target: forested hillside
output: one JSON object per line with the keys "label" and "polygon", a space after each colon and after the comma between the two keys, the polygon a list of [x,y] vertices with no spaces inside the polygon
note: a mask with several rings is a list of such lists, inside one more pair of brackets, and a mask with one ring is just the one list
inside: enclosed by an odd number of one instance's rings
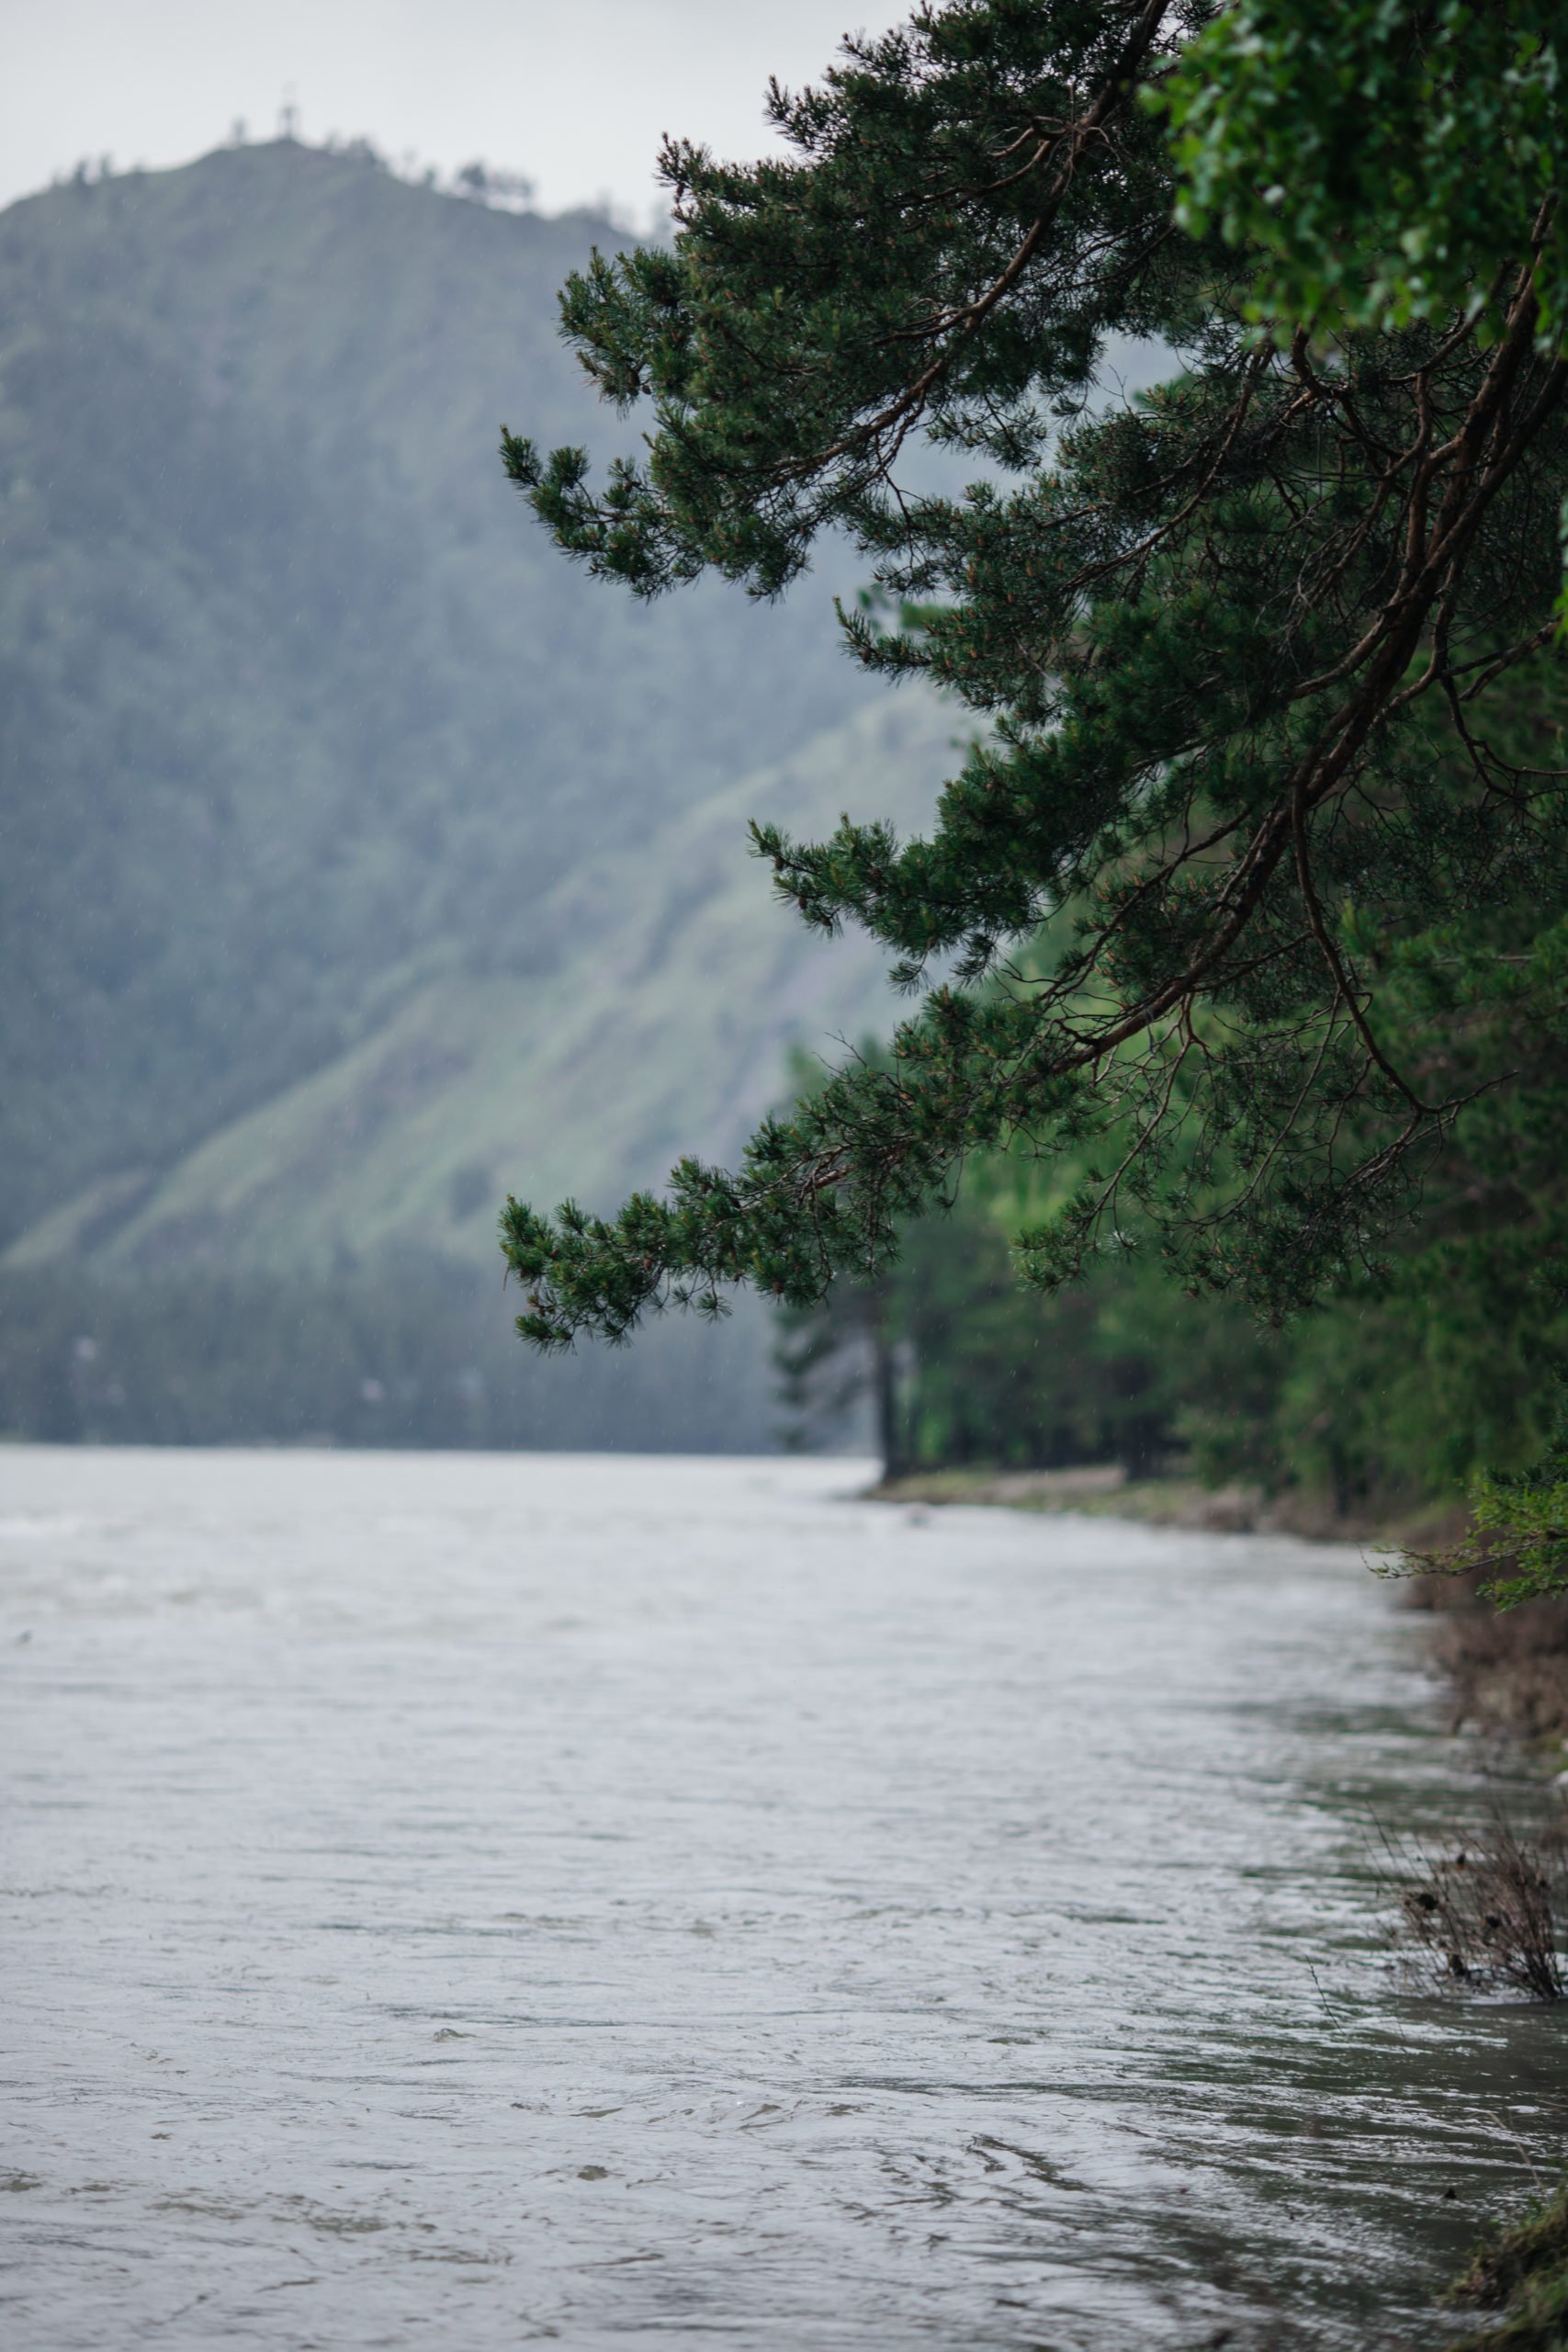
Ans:
{"label": "forested hillside", "polygon": [[606,224],[510,214],[401,183],[371,159],[281,144],[220,152],[186,170],[58,187],[0,217],[0,481],[6,559],[0,588],[0,1080],[7,1167],[0,1225],[12,1295],[4,1419],[28,1423],[32,1359],[55,1353],[107,1282],[126,1329],[175,1317],[160,1344],[174,1358],[206,1279],[383,1283],[388,1264],[438,1260],[488,1285],[484,1345],[512,1349],[492,1234],[506,1189],[659,1182],[678,1142],[728,1151],[778,1090],[786,1046],[882,1023],[877,956],[805,938],[744,854],[748,815],[821,825],[852,797],[912,819],[940,779],[953,721],[865,684],[840,654],[826,588],[815,581],[777,607],[713,586],[647,611],[604,594],[564,566],[506,488],[494,455],[501,421],[602,443],[607,425],[556,334],[556,289]]}

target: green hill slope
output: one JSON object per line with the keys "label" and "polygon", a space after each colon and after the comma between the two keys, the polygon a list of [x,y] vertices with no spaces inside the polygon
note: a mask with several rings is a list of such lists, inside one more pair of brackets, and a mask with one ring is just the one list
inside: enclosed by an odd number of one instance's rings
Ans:
{"label": "green hill slope", "polygon": [[780,764],[700,803],[643,843],[588,858],[550,894],[544,911],[561,945],[550,968],[529,976],[446,970],[398,989],[394,1009],[343,1053],[219,1130],[170,1168],[123,1166],[40,1218],[13,1244],[4,1262],[17,1267],[86,1259],[116,1276],[197,1269],[341,1272],[351,1261],[422,1249],[491,1266],[496,1206],[509,1186],[554,1200],[570,1188],[606,1209],[630,1186],[660,1184],[679,1150],[731,1155],[780,1090],[788,1046],[800,1042],[827,1050],[885,1023],[890,999],[870,943],[815,939],[772,900],[767,873],[746,854],[746,816],[782,808],[805,826],[829,825],[849,798],[908,820],[928,808],[951,753],[952,718],[912,698],[849,720]]}
{"label": "green hill slope", "polygon": [[497,212],[400,183],[370,161],[284,144],[220,153],[186,170],[58,188],[0,215],[0,1097],[5,1145],[0,1247],[42,1339],[51,1272],[79,1326],[90,1280],[139,1285],[144,1323],[160,1283],[188,1319],[200,1280],[342,1281],[423,1253],[493,1283],[493,1211],[505,1189],[614,1200],[631,1182],[658,1182],[677,1148],[728,1151],[778,1087],[784,1046],[885,1023],[890,1001],[864,952],[806,937],[744,854],[748,814],[813,826],[850,804],[908,822],[930,804],[952,721],[867,684],[842,657],[824,588],[765,610],[715,586],[646,610],[572,572],[508,496],[492,453],[501,418],[547,439],[604,440],[615,431],[577,381],[555,333],[555,289],[604,224]]}
{"label": "green hill slope", "polygon": [[172,1157],[345,1048],[437,968],[479,979],[552,968],[551,892],[585,854],[649,839],[664,817],[844,717],[869,698],[838,652],[820,596],[770,613],[721,592],[643,611],[571,572],[508,495],[493,454],[500,418],[530,420],[549,439],[604,432],[555,335],[554,291],[603,224],[507,215],[403,185],[372,164],[287,145],[220,153],[184,171],[54,189],[0,216],[0,822],[1,1077],[9,1140],[6,1230],[118,1159]]}

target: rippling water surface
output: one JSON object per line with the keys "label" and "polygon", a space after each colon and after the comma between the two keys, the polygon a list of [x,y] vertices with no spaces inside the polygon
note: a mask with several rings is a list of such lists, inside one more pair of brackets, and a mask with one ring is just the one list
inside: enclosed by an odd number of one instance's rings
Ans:
{"label": "rippling water surface", "polygon": [[849,1501],[856,1465],[665,1459],[8,1451],[0,1455],[6,2038],[0,2327],[17,2352],[132,2346],[584,2346],[1060,2347],[1335,2346],[1432,2341],[1426,2299],[1491,2201],[1551,2159],[1564,2119],[1561,2020],[1519,2004],[1421,1997],[1390,1974],[1366,1822],[1432,1827],[1475,1797],[1468,1752],[1441,1735],[1414,1625],[1350,1552],[999,1512],[915,1513]]}

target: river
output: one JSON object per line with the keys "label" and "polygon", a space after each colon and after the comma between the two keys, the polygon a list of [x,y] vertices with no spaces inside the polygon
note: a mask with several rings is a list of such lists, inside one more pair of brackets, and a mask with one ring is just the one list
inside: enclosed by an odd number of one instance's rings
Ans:
{"label": "river", "polygon": [[1348,1549],[984,1510],[909,1511],[851,1500],[864,1466],[824,1462],[11,1449],[0,1453],[0,1639],[6,1794],[0,2333],[13,2352],[180,2347],[617,2346],[1125,2352],[1130,2348],[1433,2344],[1428,2296],[1493,2203],[1554,2164],[1567,2109],[1562,2018],[1514,1999],[1455,1998],[1404,1978],[1389,1953],[1374,1827],[1435,1838],[1479,1802],[1474,1744],[1447,1737],[1413,1621]]}

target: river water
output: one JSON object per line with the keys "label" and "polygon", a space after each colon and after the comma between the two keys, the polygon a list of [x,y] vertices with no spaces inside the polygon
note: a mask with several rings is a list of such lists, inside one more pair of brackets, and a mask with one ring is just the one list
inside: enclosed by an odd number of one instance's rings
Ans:
{"label": "river water", "polygon": [[1352,1551],[994,1511],[918,1512],[851,1501],[857,1464],[719,1460],[16,1450],[0,1453],[5,2071],[0,2333],[10,2348],[510,2346],[937,2347],[1357,2346],[1436,2342],[1427,2300],[1490,2205],[1554,2162],[1565,2117],[1562,2020],[1516,2000],[1456,2000],[1401,1979],[1387,1952],[1370,1824],[1433,1837],[1478,1799],[1473,1747],[1445,1737],[1419,1635]]}

